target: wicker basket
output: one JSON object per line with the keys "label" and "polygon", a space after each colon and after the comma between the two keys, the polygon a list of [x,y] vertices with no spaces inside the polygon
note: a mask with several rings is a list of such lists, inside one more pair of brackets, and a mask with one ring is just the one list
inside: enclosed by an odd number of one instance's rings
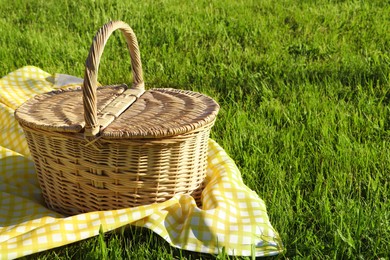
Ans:
{"label": "wicker basket", "polygon": [[[153,89],[145,91],[140,57],[137,40],[131,28],[123,22],[117,21],[104,25],[95,36],[87,59],[83,87],[55,91],[34,97],[17,109],[15,116],[24,130],[35,165],[38,178],[47,206],[59,212],[68,215],[92,211],[115,209],[162,202],[177,194],[191,194],[198,200],[207,169],[206,160],[209,134],[219,109],[218,105],[213,99],[195,92],[171,89]],[[99,62],[105,45],[111,33],[117,29],[121,30],[126,39],[132,63],[133,83],[131,89],[124,85],[97,87],[97,77]]]}

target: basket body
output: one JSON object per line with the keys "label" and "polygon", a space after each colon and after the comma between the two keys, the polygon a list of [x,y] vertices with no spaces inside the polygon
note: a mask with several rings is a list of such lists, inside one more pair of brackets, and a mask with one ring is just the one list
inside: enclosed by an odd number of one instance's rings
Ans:
{"label": "basket body", "polygon": [[172,197],[176,194],[190,194],[199,201],[203,182],[206,174],[208,141],[211,124],[193,132],[169,138],[157,139],[100,140],[94,143],[95,148],[91,148],[84,139],[72,134],[62,135],[34,129],[27,127],[23,127],[35,165],[38,178],[47,206],[54,210],[63,214],[70,215],[91,211],[116,209],[162,202]]}

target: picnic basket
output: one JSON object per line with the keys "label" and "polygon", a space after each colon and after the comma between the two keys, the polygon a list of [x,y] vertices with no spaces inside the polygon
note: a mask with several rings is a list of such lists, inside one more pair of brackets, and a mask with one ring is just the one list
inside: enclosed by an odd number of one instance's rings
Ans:
{"label": "picnic basket", "polygon": [[[69,215],[98,210],[109,210],[162,202],[178,194],[190,194],[199,200],[207,168],[207,155],[209,135],[220,107],[212,98],[196,92],[167,88],[156,88],[145,91],[139,47],[136,37],[130,26],[121,21],[113,21],[106,24],[96,33],[86,61],[83,86],[57,90],[36,96],[22,104],[15,112],[15,116],[24,131],[35,166],[37,175],[44,199],[48,207],[63,214]],[[129,89],[125,84],[99,87],[97,81],[99,64],[105,44],[112,33],[119,29],[125,37],[131,59],[133,83]]]}

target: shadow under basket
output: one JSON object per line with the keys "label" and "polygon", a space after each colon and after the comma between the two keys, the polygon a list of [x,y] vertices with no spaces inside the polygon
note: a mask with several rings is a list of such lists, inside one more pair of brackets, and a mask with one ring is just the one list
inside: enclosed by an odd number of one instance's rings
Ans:
{"label": "shadow under basket", "polygon": [[[152,89],[145,92],[137,40],[131,28],[125,23],[119,21],[106,24],[96,34],[87,59],[83,87],[57,90],[37,96],[29,100],[16,110],[15,115],[23,129],[35,164],[38,180],[48,207],[65,215],[70,215],[92,211],[124,208],[163,202],[171,198],[176,194],[191,194],[199,204],[207,168],[207,156],[209,135],[219,109],[218,104],[212,99],[199,93],[184,90],[168,89]],[[132,62],[133,84],[131,88],[124,85],[97,87],[97,69],[104,46],[109,36],[115,29],[120,29],[126,38]]]}

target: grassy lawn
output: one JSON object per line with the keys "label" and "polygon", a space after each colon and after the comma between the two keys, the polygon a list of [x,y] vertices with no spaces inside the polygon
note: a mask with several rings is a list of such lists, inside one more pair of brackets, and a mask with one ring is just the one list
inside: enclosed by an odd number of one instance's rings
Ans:
{"label": "grassy lawn", "polygon": [[[214,97],[222,107],[211,136],[223,147],[236,162],[248,187],[256,191],[266,204],[272,225],[280,234],[287,251],[280,257],[292,258],[373,259],[390,257],[390,108],[390,6],[389,1],[305,0],[301,1],[285,0],[229,0],[201,1],[180,0],[138,1],[113,0],[105,1],[0,0],[0,77],[25,65],[34,65],[50,73],[66,73],[81,77],[91,41],[96,31],[109,20],[123,20],[132,26],[139,40],[147,87],[172,87],[199,91]],[[120,232],[102,235],[64,247],[33,255],[27,259],[200,259],[216,257],[177,250],[150,231],[137,228],[129,228]],[[131,82],[130,61],[122,36],[116,32],[110,39],[103,55],[99,79],[103,84]],[[221,253],[218,259],[232,259]]]}

